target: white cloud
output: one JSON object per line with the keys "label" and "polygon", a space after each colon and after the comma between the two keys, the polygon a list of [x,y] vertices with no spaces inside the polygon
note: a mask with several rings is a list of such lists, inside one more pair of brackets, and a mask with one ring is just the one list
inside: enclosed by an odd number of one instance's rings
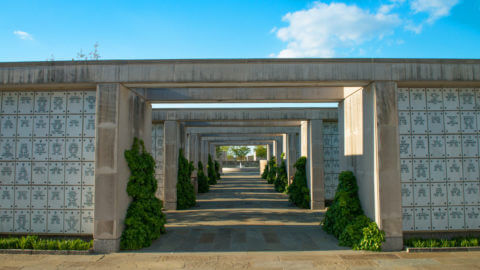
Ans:
{"label": "white cloud", "polygon": [[19,38],[23,40],[33,40],[33,36],[30,34],[26,32],[20,30],[16,30],[12,33],[15,35]]}
{"label": "white cloud", "polygon": [[367,41],[375,39],[381,39],[385,36],[393,33],[393,29],[402,22],[396,14],[389,14],[392,7],[388,6],[383,6],[375,13],[360,8],[355,5],[347,5],[343,3],[335,3],[327,4],[316,1],[310,9],[286,14],[282,19],[290,24],[277,30],[277,37],[281,40],[287,43],[287,48],[281,51],[277,56],[280,57],[334,57],[338,48],[349,48],[357,46]]}
{"label": "white cloud", "polygon": [[450,10],[460,1],[456,0],[412,0],[410,3],[411,10],[415,13],[427,13],[428,17],[427,22],[432,23],[438,19],[445,16],[449,16]]}

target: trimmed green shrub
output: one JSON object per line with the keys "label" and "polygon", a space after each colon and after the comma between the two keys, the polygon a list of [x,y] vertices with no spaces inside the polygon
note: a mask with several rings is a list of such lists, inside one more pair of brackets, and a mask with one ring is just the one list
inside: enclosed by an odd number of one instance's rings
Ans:
{"label": "trimmed green shrub", "polygon": [[196,205],[196,198],[195,189],[191,182],[191,175],[194,170],[193,162],[189,162],[184,156],[183,149],[180,149],[179,152],[178,165],[177,188],[177,210],[181,210],[190,208]]}
{"label": "trimmed green shrub", "polygon": [[219,180],[221,179],[220,166],[219,162],[216,160],[214,160],[214,163],[215,173],[218,181]]}
{"label": "trimmed green shrub", "polygon": [[307,185],[306,168],[306,161],[307,161],[306,157],[300,157],[294,165],[296,169],[296,172],[293,181],[287,188],[287,193],[289,196],[289,200],[299,207],[307,209],[311,208],[310,207],[310,193]]}
{"label": "trimmed green shrub", "polygon": [[276,159],[275,157],[271,157],[270,162],[269,160],[268,165],[269,170],[268,172],[267,179],[266,179],[268,184],[273,184],[277,176],[277,170]]}
{"label": "trimmed green shrub", "polygon": [[360,250],[381,251],[382,244],[385,240],[385,233],[378,228],[377,224],[364,215],[358,195],[358,188],[355,177],[351,171],[345,171],[340,173],[339,178],[339,182],[335,196],[331,206],[327,210],[322,226],[325,231],[333,235],[339,239],[339,244],[343,246],[348,246]]}
{"label": "trimmed green shrub", "polygon": [[126,150],[124,154],[129,168],[131,172],[127,186],[127,193],[133,199],[128,208],[125,220],[125,228],[122,234],[120,245],[121,249],[138,249],[150,246],[152,241],[158,238],[165,230],[164,224],[167,222],[165,216],[161,211],[163,206],[161,201],[154,196],[157,189],[157,181],[154,176],[155,166],[155,162],[152,156],[146,150],[143,141],[135,138],[131,150]]}
{"label": "trimmed green shrub", "polygon": [[449,240],[447,239],[432,239],[416,238],[404,239],[404,245],[408,247],[422,248],[443,247],[479,247],[480,238],[474,237],[457,237]]}
{"label": "trimmed green shrub", "polygon": [[261,176],[261,178],[266,180],[269,173],[269,169],[268,162],[265,166],[265,168]]}
{"label": "trimmed green shrub", "polygon": [[46,250],[90,250],[93,246],[93,240],[89,241],[85,241],[80,239],[68,240],[46,239],[41,239],[37,236],[30,235],[32,236],[20,237],[16,237],[0,238],[0,249],[23,249]]}
{"label": "trimmed green shrub", "polygon": [[199,161],[198,164],[197,172],[198,190],[199,193],[205,193],[209,191],[209,186],[208,179],[203,170],[203,165],[201,161]]}
{"label": "trimmed green shrub", "polygon": [[282,157],[282,161],[280,167],[277,168],[277,177],[274,182],[274,187],[277,192],[284,192],[288,183],[287,169],[285,159],[284,161]]}
{"label": "trimmed green shrub", "polygon": [[217,176],[215,172],[215,167],[214,163],[210,154],[209,153],[208,158],[207,170],[209,182],[210,185],[214,185],[217,184]]}

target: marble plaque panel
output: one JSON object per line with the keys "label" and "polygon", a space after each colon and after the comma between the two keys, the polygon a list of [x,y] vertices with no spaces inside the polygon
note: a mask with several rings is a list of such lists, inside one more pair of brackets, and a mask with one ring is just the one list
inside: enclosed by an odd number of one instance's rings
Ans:
{"label": "marble plaque panel", "polygon": [[0,129],[0,133],[1,137],[16,137],[17,131],[17,116],[15,115],[2,115],[0,118],[0,122],[1,124]]}
{"label": "marble plaque panel", "polygon": [[2,114],[16,114],[18,111],[18,93],[16,92],[3,92],[2,101]]}
{"label": "marble plaque panel", "polygon": [[47,115],[34,115],[33,118],[33,136],[36,137],[48,137],[50,134],[49,130],[50,126],[49,123],[51,118]]}
{"label": "marble plaque panel", "polygon": [[63,233],[64,231],[64,211],[62,210],[48,210],[47,213],[47,231],[50,233]]}
{"label": "marble plaque panel", "polygon": [[50,113],[53,114],[65,114],[66,112],[66,93],[64,92],[52,92],[51,97]]}
{"label": "marble plaque panel", "polygon": [[442,89],[436,88],[428,88],[426,89],[427,101],[427,110],[442,110],[444,109],[443,104],[443,93]]}
{"label": "marble plaque panel", "polygon": [[426,183],[415,183],[414,186],[414,195],[413,193],[414,206],[430,206],[431,201],[430,194],[430,184]]}
{"label": "marble plaque panel", "polygon": [[448,230],[448,209],[444,207],[435,207],[431,209],[432,215],[432,230]]}
{"label": "marble plaque panel", "polygon": [[398,110],[409,110],[410,108],[410,107],[409,88],[399,88],[397,89],[398,97],[397,95],[398,105]]}
{"label": "marble plaque panel", "polygon": [[18,108],[17,110],[18,114],[31,114],[33,113],[34,105],[34,93],[32,92],[19,92],[18,97]]}
{"label": "marble plaque panel", "polygon": [[9,185],[14,184],[15,170],[15,162],[0,162],[0,185]]}
{"label": "marble plaque panel", "polygon": [[23,161],[28,161],[32,159],[32,139],[30,138],[17,138],[16,141],[16,148],[17,146],[16,153],[16,160]]}
{"label": "marble plaque panel", "polygon": [[82,173],[81,162],[68,162],[70,163],[65,163],[65,184],[68,185],[81,185],[82,181]]}
{"label": "marble plaque panel", "polygon": [[82,115],[67,115],[66,120],[66,136],[69,137],[81,137],[83,132],[83,119]]}
{"label": "marble plaque panel", "polygon": [[50,101],[51,93],[52,92],[35,92],[35,101],[34,110],[35,114],[49,114],[50,110],[50,105],[51,99]]}
{"label": "marble plaque panel", "polygon": [[93,138],[85,138],[83,139],[82,154],[82,161],[94,161],[95,159],[95,139]]}
{"label": "marble plaque panel", "polygon": [[23,232],[25,233],[30,232],[30,221],[31,211],[29,210],[14,210],[14,232],[20,233]]}
{"label": "marble plaque panel", "polygon": [[446,135],[445,138],[446,155],[448,158],[455,157],[461,157],[462,155],[462,146],[461,135]]}
{"label": "marble plaque panel", "polygon": [[0,160],[11,160],[11,161],[15,160],[16,148],[16,143],[14,138],[1,138],[0,136]]}
{"label": "marble plaque panel", "polygon": [[431,159],[429,160],[430,164],[430,181],[433,182],[442,182],[446,181],[446,169],[445,160],[443,159]]}
{"label": "marble plaque panel", "polygon": [[49,136],[54,137],[64,137],[66,132],[66,116],[64,115],[51,115],[49,116],[50,124]]}
{"label": "marble plaque panel", "polygon": [[17,137],[31,137],[33,133],[33,116],[29,115],[20,115],[18,116],[17,117]]}
{"label": "marble plaque panel", "polygon": [[65,189],[64,186],[48,186],[48,208],[51,209],[63,209],[65,201],[64,200],[64,193]]}
{"label": "marble plaque panel", "polygon": [[85,234],[93,234],[94,215],[94,211],[92,210],[82,210],[81,213],[81,232]]}
{"label": "marble plaque panel", "polygon": [[95,181],[95,167],[94,162],[82,162],[82,174],[83,172],[82,179],[82,185],[94,185]]}
{"label": "marble plaque panel", "polygon": [[413,162],[413,181],[416,182],[425,182],[429,181],[430,176],[429,171],[430,173],[429,165],[429,161],[426,159],[414,159]]}
{"label": "marble plaque panel", "polygon": [[60,161],[64,160],[65,156],[65,139],[63,138],[52,138],[50,139],[49,140],[49,160],[52,161]]}
{"label": "marble plaque panel", "polygon": [[464,196],[465,204],[468,205],[480,205],[480,183],[478,182],[468,182],[464,183]]}
{"label": "marble plaque panel", "polygon": [[429,156],[432,158],[444,158],[445,156],[445,136],[443,135],[433,135],[429,136]]}
{"label": "marble plaque panel", "polygon": [[33,162],[31,163],[32,171],[32,184],[37,185],[44,185],[48,184],[48,162]]}
{"label": "marble plaque panel", "polygon": [[468,159],[463,159],[463,180],[466,181],[477,181],[479,180],[479,176],[478,159],[474,158],[466,158]]}
{"label": "marble plaque panel", "polygon": [[476,109],[475,96],[475,92],[473,89],[469,88],[462,88],[458,90],[459,94],[459,104],[460,110],[474,110]]}
{"label": "marble plaque panel", "polygon": [[424,135],[415,135],[413,136],[412,137],[412,157],[417,158],[427,158],[428,156],[428,147],[429,143],[428,140],[428,136]]}
{"label": "marble plaque panel", "polygon": [[95,137],[95,115],[84,115],[83,118],[83,136],[86,137]]}
{"label": "marble plaque panel", "polygon": [[418,231],[426,231],[431,230],[431,212],[429,207],[416,207],[415,209],[414,207],[415,226],[415,230]]}
{"label": "marble plaque panel", "polygon": [[414,203],[413,200],[414,193],[413,188],[413,184],[406,183],[402,183],[402,188],[401,192],[402,198],[402,206],[413,206]]}
{"label": "marble plaque panel", "polygon": [[96,110],[96,91],[85,91],[84,94],[84,113],[89,114],[94,114]]}
{"label": "marble plaque panel", "polygon": [[473,111],[463,111],[460,116],[461,118],[460,125],[461,123],[461,132],[466,133],[474,133],[478,132],[477,126],[477,122],[476,117],[477,119],[476,113]]}
{"label": "marble plaque panel", "polygon": [[60,185],[65,183],[65,164],[62,162],[49,162],[48,165],[48,171],[49,175],[48,176],[48,184],[51,185]]}
{"label": "marble plaque panel", "polygon": [[426,134],[428,126],[427,125],[427,114],[428,113],[424,112],[414,111],[416,112],[411,112],[411,130],[412,134]]}
{"label": "marble plaque panel", "polygon": [[80,233],[81,219],[80,211],[76,210],[65,210],[64,213],[64,232],[67,233]]}
{"label": "marble plaque panel", "polygon": [[453,133],[459,133],[461,132],[460,123],[460,112],[456,111],[445,111],[444,114],[445,128],[445,132],[448,133],[452,134]]}
{"label": "marble plaque panel", "polygon": [[425,89],[421,88],[411,88],[410,91],[410,102],[411,110],[426,110],[426,100]]}
{"label": "marble plaque panel", "polygon": [[404,182],[412,182],[413,180],[413,173],[412,175],[413,169],[412,160],[410,159],[401,159],[400,163],[401,177],[401,181]]}
{"label": "marble plaque panel", "polygon": [[458,181],[462,181],[463,179],[463,169],[462,160],[460,159],[451,158],[446,160],[447,162],[446,167],[447,165],[447,181],[454,181],[452,182]]}
{"label": "marble plaque panel", "polygon": [[70,91],[68,92],[67,93],[67,114],[81,114],[83,111],[83,104],[84,100],[83,93],[82,91]]}
{"label": "marble plaque panel", "polygon": [[403,231],[414,231],[414,209],[412,208],[403,208],[402,211],[402,219]]}
{"label": "marble plaque panel", "polygon": [[33,138],[32,149],[33,152],[32,155],[32,160],[43,161],[48,161],[49,158],[48,151],[49,142],[47,138]]}
{"label": "marble plaque panel", "polygon": [[440,111],[431,111],[427,113],[428,127],[428,131],[435,134],[444,133],[445,131],[444,116],[444,112]]}
{"label": "marble plaque panel", "polygon": [[15,194],[14,186],[1,185],[0,188],[0,208],[5,209],[10,209],[14,208],[14,200]]}
{"label": "marble plaque panel", "polygon": [[452,207],[448,207],[449,217],[449,228],[454,230],[458,230],[465,229],[465,210],[463,206],[450,206]]}
{"label": "marble plaque panel", "polygon": [[31,162],[18,162],[16,163],[16,167],[15,184],[18,185],[29,185],[31,182]]}
{"label": "marble plaque panel", "polygon": [[47,231],[47,210],[32,210],[31,213],[31,232],[38,233],[46,233]]}
{"label": "marble plaque panel", "polygon": [[95,191],[94,186],[82,186],[82,209],[93,209],[94,207]]}
{"label": "marble plaque panel", "polygon": [[13,210],[0,209],[0,231],[6,233],[13,232],[14,222]]}
{"label": "marble plaque panel", "polygon": [[468,206],[470,207],[465,207],[465,221],[466,229],[469,229],[476,230],[480,229],[480,206]]}
{"label": "marble plaque panel", "polygon": [[447,184],[445,183],[432,183],[430,187],[431,200],[431,204],[434,206],[446,206],[447,204]]}
{"label": "marble plaque panel", "polygon": [[458,110],[460,109],[459,102],[458,93],[457,89],[453,88],[444,88],[443,91],[443,101],[445,110]]}
{"label": "marble plaque panel", "polygon": [[82,191],[80,186],[65,186],[65,208],[68,209],[79,209],[81,205],[81,195]]}
{"label": "marble plaque panel", "polygon": [[47,209],[47,203],[48,193],[47,186],[32,186],[31,197],[31,208],[34,209]]}
{"label": "marble plaque panel", "polygon": [[447,192],[448,200],[448,205],[463,205],[464,203],[464,198],[463,183],[448,183],[447,186],[448,194]]}
{"label": "marble plaque panel", "polygon": [[80,161],[82,156],[82,139],[80,138],[67,138],[65,141],[65,160],[74,161]]}
{"label": "marble plaque panel", "polygon": [[400,147],[399,145],[400,157],[403,158],[408,158],[412,157],[412,143],[411,136],[407,135],[400,135]]}

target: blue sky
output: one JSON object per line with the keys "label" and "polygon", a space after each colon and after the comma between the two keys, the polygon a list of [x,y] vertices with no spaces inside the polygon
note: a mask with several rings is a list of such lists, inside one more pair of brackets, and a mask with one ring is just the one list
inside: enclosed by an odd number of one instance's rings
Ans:
{"label": "blue sky", "polygon": [[480,58],[480,0],[406,0],[320,1],[282,0],[180,1],[141,1],[67,1],[3,0],[0,12],[0,61],[43,61],[52,57],[56,60],[72,60],[81,49],[85,52],[92,50],[94,43],[98,42],[101,59],[160,59],[183,58],[263,58],[286,57],[367,57],[418,58]]}

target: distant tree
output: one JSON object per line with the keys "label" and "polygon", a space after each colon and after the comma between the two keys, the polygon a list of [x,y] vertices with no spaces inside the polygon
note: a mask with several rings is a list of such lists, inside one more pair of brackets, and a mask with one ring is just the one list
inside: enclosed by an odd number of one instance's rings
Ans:
{"label": "distant tree", "polygon": [[255,147],[254,150],[256,154],[257,159],[260,158],[266,158],[267,156],[267,149],[266,147],[262,145],[259,145]]}
{"label": "distant tree", "polygon": [[234,146],[236,147],[232,147],[231,150],[232,151],[235,158],[239,160],[244,160],[246,156],[250,153],[250,148],[247,146]]}
{"label": "distant tree", "polygon": [[223,152],[227,153],[227,157],[230,150],[230,147],[228,146],[216,146],[216,157],[219,158],[221,157],[221,153]]}

